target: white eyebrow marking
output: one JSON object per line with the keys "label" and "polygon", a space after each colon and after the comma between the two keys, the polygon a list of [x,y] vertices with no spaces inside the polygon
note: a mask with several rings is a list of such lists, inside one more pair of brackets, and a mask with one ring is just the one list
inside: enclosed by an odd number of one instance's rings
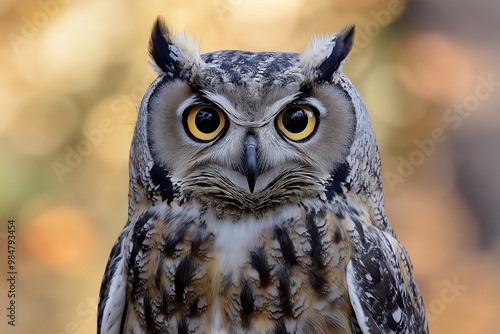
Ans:
{"label": "white eyebrow marking", "polygon": [[211,101],[225,111],[231,122],[240,126],[250,128],[257,128],[262,127],[270,123],[283,108],[295,100],[301,93],[298,92],[285,97],[278,100],[266,108],[264,112],[264,117],[260,120],[256,120],[250,121],[243,119],[241,113],[237,111],[230,101],[223,96],[212,92],[202,91],[205,96]]}

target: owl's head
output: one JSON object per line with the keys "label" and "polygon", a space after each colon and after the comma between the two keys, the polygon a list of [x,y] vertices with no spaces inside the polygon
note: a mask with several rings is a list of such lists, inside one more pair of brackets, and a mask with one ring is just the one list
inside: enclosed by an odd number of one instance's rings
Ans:
{"label": "owl's head", "polygon": [[[149,193],[141,198],[166,200],[197,201],[228,209],[259,211],[270,207],[312,198],[331,198],[354,187],[366,189],[373,180],[362,180],[355,174],[362,164],[367,174],[379,172],[365,167],[374,161],[378,167],[378,152],[364,106],[352,84],[340,71],[353,43],[354,26],[333,35],[314,39],[303,54],[266,52],[222,51],[200,55],[197,46],[183,36],[173,37],[159,19],[153,29],[150,46],[150,53],[159,76],[149,88],[142,102],[132,148],[131,182],[142,186]],[[131,199],[137,196],[131,186]]]}

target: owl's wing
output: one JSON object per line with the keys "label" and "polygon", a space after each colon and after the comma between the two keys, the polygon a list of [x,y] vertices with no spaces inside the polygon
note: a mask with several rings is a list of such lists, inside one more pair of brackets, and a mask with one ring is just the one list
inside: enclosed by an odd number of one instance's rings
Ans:
{"label": "owl's wing", "polygon": [[387,333],[408,333],[415,334],[428,333],[427,322],[422,299],[415,281],[411,273],[411,264],[405,249],[393,236],[374,227],[356,223],[356,229],[360,237],[360,242],[356,246],[356,254],[349,262],[347,268],[347,281],[349,296],[362,334]]}
{"label": "owl's wing", "polygon": [[126,314],[126,276],[124,262],[124,248],[125,230],[120,236],[113,247],[107,264],[100,291],[98,311],[98,315],[97,334],[118,334],[122,333],[122,329]]}

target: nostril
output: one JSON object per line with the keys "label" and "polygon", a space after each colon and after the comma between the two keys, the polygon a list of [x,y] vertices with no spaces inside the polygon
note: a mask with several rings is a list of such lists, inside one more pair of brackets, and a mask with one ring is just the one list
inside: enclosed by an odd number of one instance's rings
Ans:
{"label": "nostril", "polygon": [[256,136],[251,133],[249,133],[246,138],[245,141],[245,153],[251,148],[256,149],[257,142],[255,137]]}

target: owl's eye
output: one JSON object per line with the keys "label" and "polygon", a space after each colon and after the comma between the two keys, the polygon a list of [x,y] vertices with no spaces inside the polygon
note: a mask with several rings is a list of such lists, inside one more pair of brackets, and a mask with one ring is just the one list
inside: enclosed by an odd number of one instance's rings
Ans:
{"label": "owl's eye", "polygon": [[315,131],[317,124],[317,118],[315,113],[312,108],[306,105],[295,105],[286,108],[280,112],[276,120],[276,125],[280,132],[290,140],[299,142],[307,140]]}
{"label": "owl's eye", "polygon": [[186,111],[184,115],[184,121],[186,130],[194,139],[205,142],[214,140],[224,129],[226,125],[226,117],[223,112],[216,108],[211,106],[194,106]]}

